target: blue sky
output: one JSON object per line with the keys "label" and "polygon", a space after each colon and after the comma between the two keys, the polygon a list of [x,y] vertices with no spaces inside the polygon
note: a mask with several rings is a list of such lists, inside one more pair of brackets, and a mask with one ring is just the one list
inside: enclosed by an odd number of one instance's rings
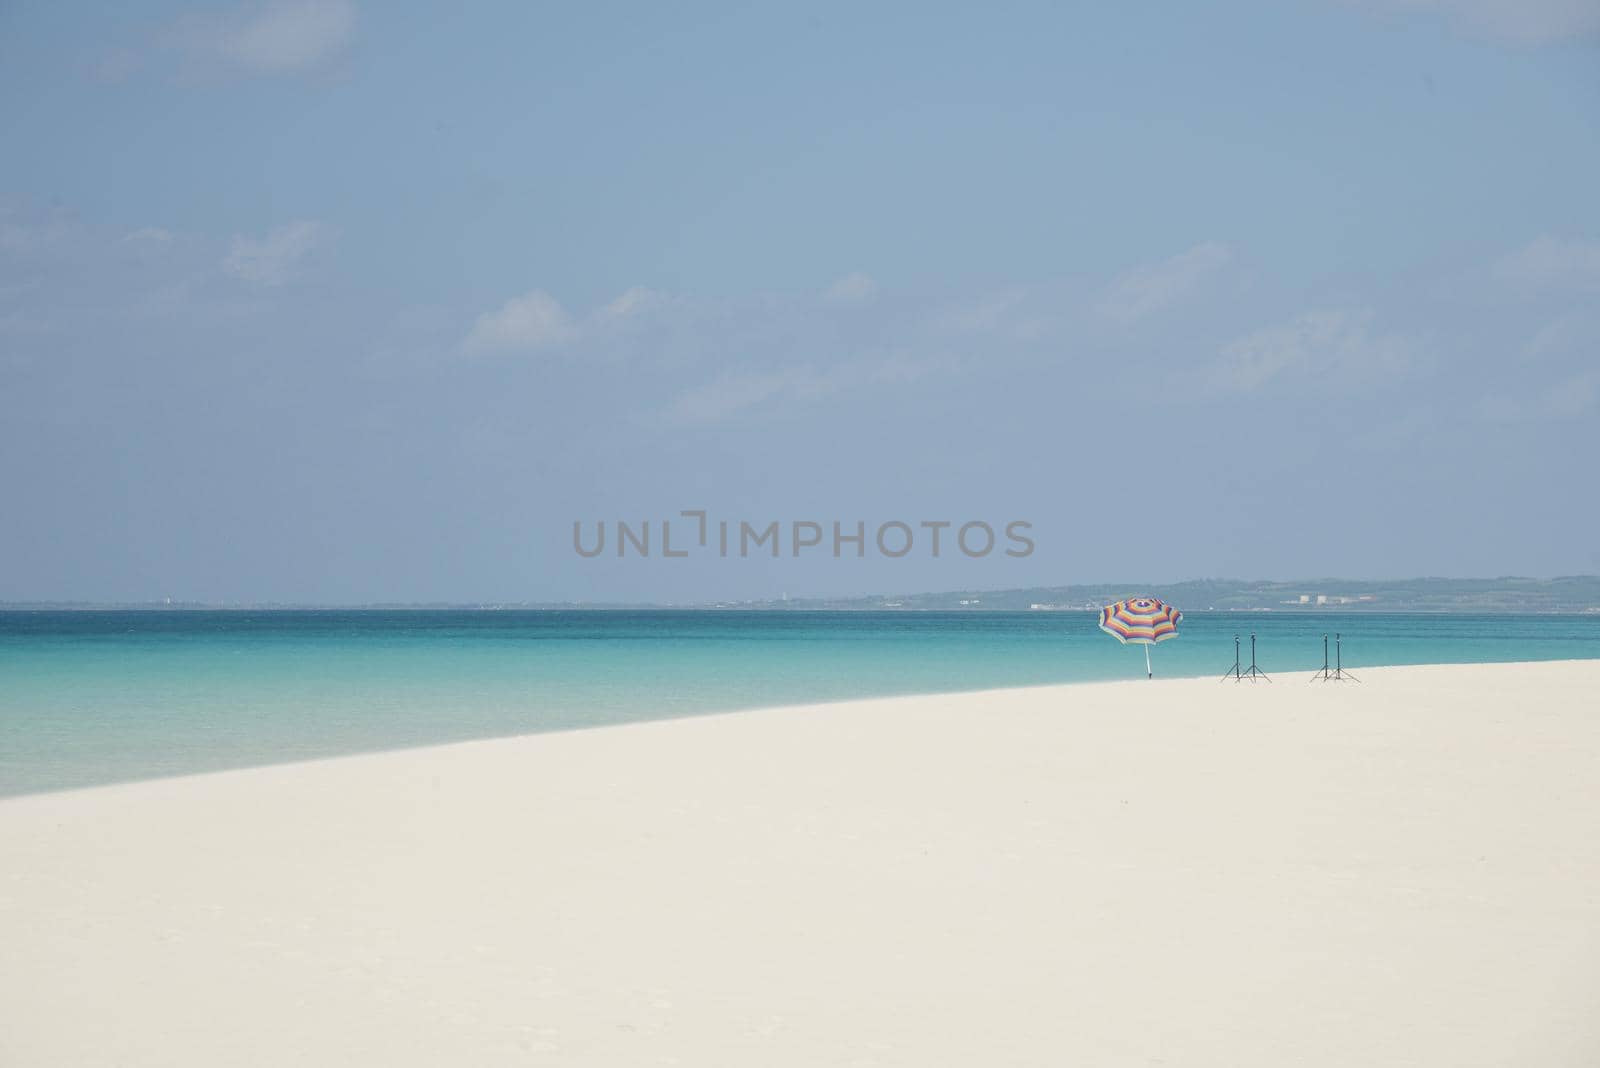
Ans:
{"label": "blue sky", "polygon": [[[481,5],[449,15],[430,5],[270,2],[242,6],[11,4],[0,11],[0,558],[0,599],[391,600],[681,600],[1199,577],[1557,574],[1600,570],[1594,471],[1600,388],[1600,10],[1574,0],[1333,0],[1295,4],[998,6]],[[1031,521],[1038,548],[1029,558],[580,559],[571,548],[572,523],[668,518],[693,507],[736,521]]]}

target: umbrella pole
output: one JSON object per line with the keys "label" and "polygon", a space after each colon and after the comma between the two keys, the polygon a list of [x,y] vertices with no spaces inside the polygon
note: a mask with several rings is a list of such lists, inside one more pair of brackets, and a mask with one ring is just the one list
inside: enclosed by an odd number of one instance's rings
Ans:
{"label": "umbrella pole", "polygon": [[1153,672],[1151,668],[1150,653],[1150,647],[1147,643],[1144,647],[1147,665],[1147,679],[1153,678]]}

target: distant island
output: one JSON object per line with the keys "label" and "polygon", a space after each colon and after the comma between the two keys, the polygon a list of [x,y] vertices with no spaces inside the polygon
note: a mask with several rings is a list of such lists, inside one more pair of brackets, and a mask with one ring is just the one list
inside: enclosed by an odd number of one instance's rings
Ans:
{"label": "distant island", "polygon": [[1600,613],[1600,575],[1581,575],[1541,579],[1510,577],[1487,579],[1420,578],[1393,580],[1316,579],[1292,581],[1201,579],[1167,583],[1129,582],[821,598],[801,598],[666,604],[642,602],[626,603],[507,601],[366,604],[151,602],[123,603],[65,602],[0,602],[0,611],[78,610],[430,610],[620,610],[635,609],[806,611],[1092,611],[1119,599],[1143,593],[1162,597],[1185,611],[1548,613]]}
{"label": "distant island", "polygon": [[1167,583],[1105,583],[994,590],[976,590],[833,599],[804,599],[746,604],[740,607],[813,610],[1066,611],[1091,610],[1140,592],[1159,596],[1186,611],[1362,612],[1367,611],[1566,613],[1600,613],[1600,576],[1586,575],[1540,579],[1509,577],[1486,579],[1423,578],[1367,581],[1338,579],[1263,581],[1203,579]]}

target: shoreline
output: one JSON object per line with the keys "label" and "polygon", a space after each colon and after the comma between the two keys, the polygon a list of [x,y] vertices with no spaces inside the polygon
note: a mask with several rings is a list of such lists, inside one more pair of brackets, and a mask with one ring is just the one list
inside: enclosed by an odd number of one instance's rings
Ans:
{"label": "shoreline", "polygon": [[4,1064],[436,1064],[937,1065],[1070,1063],[1247,1066],[1386,1064],[1587,1066],[1600,1046],[1593,1000],[1600,978],[1600,721],[1591,713],[1600,660],[1369,669],[1360,685],[1312,685],[1301,675],[1255,686],[1190,679],[1131,680],[781,707],[463,742],[14,797],[1,802],[0,999],[11,1009],[0,1047]]}
{"label": "shoreline", "polygon": [[[829,708],[845,705],[872,705],[930,699],[989,698],[1096,687],[1149,686],[1164,683],[1193,683],[1211,680],[1221,684],[1227,677],[1208,674],[1142,678],[1096,679],[1029,685],[931,691],[912,691],[887,695],[843,697],[825,700],[754,705],[677,713],[633,720],[557,726],[543,729],[342,752],[297,759],[245,764],[179,774],[138,777],[88,785],[43,789],[14,794],[0,793],[0,806],[27,798],[112,789],[156,782],[204,778],[283,767],[324,764],[329,762],[519,740],[574,733],[636,727],[651,724]],[[1547,660],[1439,662],[1416,664],[1390,664],[1345,669],[1360,674],[1364,686],[1366,676],[1399,671],[1477,667],[1600,664],[1600,657]],[[1278,685],[1287,682],[1310,685],[1312,672],[1298,668],[1293,671],[1271,672],[1272,682],[1234,683],[1238,686]]]}

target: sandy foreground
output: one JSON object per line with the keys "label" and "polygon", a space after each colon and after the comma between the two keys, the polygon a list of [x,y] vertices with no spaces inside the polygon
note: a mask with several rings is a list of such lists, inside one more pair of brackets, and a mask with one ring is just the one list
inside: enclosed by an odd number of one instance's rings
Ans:
{"label": "sandy foreground", "polygon": [[1190,680],[1083,685],[790,708],[445,746],[0,801],[0,1065],[768,1065],[1595,1066],[1600,1049],[1600,661],[1364,670],[1364,685],[1310,685],[1301,674],[1254,686]]}

